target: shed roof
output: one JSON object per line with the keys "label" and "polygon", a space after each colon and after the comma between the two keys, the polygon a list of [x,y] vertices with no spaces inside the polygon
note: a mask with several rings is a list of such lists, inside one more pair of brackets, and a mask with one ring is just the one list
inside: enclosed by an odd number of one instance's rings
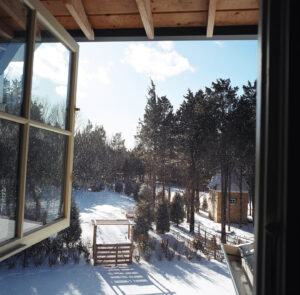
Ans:
{"label": "shed roof", "polygon": [[[207,187],[212,190],[221,191],[221,173],[218,173],[212,177],[211,181],[208,185]],[[239,179],[238,172],[237,174],[236,170],[233,170],[231,177],[231,192],[240,192]],[[248,185],[246,182],[244,178],[242,180],[242,192],[247,193],[249,188],[248,189]]]}

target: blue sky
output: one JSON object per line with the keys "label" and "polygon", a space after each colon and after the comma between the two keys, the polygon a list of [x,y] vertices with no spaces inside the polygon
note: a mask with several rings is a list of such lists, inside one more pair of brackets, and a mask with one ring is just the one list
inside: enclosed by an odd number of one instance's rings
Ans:
{"label": "blue sky", "polygon": [[241,87],[249,81],[253,82],[257,77],[257,41],[163,41],[161,42],[116,42],[94,43],[80,43],[80,52],[77,94],[77,105],[81,110],[77,122],[77,128],[83,127],[89,118],[93,124],[103,125],[109,139],[115,132],[121,132],[127,147],[131,149],[134,145],[134,139],[139,118],[143,117],[147,93],[151,78],[155,82],[158,96],[166,95],[173,105],[175,110],[179,107],[189,87],[193,92],[211,85],[217,78],[230,78],[233,86]]}

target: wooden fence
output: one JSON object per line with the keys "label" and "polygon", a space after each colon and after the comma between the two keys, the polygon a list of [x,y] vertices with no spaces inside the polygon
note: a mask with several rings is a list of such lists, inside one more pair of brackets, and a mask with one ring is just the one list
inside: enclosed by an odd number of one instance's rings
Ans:
{"label": "wooden fence", "polygon": [[132,257],[133,247],[132,243],[125,243],[123,244],[98,244],[94,245],[94,265],[110,265],[127,264],[131,264],[132,262]]}

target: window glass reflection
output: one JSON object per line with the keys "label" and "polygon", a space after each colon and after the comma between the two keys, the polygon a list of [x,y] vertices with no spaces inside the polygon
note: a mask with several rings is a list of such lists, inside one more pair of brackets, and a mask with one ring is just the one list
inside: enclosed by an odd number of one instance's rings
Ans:
{"label": "window glass reflection", "polygon": [[53,37],[49,31],[46,31],[42,25],[38,22],[37,31],[37,35],[35,47],[32,88],[31,111],[31,119],[56,127],[64,129],[66,128],[66,123],[68,104],[68,89],[70,60],[70,51]]}
{"label": "window glass reflection", "polygon": [[20,126],[16,123],[15,123],[0,119],[0,243],[15,236],[16,211],[18,166],[19,148],[19,140]]}
{"label": "window glass reflection", "polygon": [[26,199],[25,204],[24,229],[25,232],[41,226],[57,219],[63,217],[63,204],[64,182],[64,170],[65,156],[66,136],[43,130],[32,127],[30,129],[27,169]]}
{"label": "window glass reflection", "polygon": [[23,83],[24,69],[26,33],[27,11],[17,0],[12,0],[5,3],[6,6],[11,5],[16,15],[9,14],[0,6],[1,23],[0,36],[0,111],[10,113],[16,115],[21,115],[21,108],[23,97]]}

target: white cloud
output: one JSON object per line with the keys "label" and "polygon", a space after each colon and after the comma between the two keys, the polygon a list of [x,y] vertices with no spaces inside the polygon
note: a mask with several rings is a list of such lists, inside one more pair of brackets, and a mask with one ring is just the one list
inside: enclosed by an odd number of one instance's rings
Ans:
{"label": "white cloud", "polygon": [[23,73],[23,68],[24,63],[22,62],[10,62],[6,69],[5,68],[4,75],[9,79],[20,79]]}
{"label": "white cloud", "polygon": [[140,44],[132,44],[128,46],[125,52],[125,57],[122,61],[123,63],[127,63],[135,69],[137,73],[144,74],[154,79],[159,80],[164,80],[169,77],[178,75],[186,71],[194,71],[194,68],[190,64],[189,60],[180,54],[175,50],[172,42],[159,42],[157,48],[150,45]]}
{"label": "white cloud", "polygon": [[39,46],[35,51],[34,60],[34,76],[37,76],[48,79],[55,83],[59,85],[67,85],[68,80],[69,64],[69,59],[70,57],[69,52],[62,44],[58,43],[44,43]]}
{"label": "white cloud", "polygon": [[225,44],[221,41],[214,41],[214,43],[220,47],[223,47],[221,48],[225,47]]}
{"label": "white cloud", "polygon": [[164,50],[169,51],[173,49],[174,47],[174,42],[172,41],[159,41],[158,44],[158,46]]}

